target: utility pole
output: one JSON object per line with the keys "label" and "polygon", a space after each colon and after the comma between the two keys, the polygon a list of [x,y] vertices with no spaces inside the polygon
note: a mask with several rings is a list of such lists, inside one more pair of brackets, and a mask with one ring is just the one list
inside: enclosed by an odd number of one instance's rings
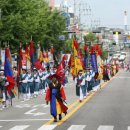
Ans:
{"label": "utility pole", "polygon": [[74,22],[75,22],[76,10],[76,0],[74,0]]}

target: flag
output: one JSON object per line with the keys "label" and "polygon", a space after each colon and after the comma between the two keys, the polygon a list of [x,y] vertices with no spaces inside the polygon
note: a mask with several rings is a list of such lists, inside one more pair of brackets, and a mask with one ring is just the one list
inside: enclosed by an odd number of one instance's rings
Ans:
{"label": "flag", "polygon": [[84,53],[84,57],[83,61],[84,63],[84,67],[85,69],[88,68],[88,60],[87,47],[86,43],[84,43],[84,48],[83,46]]}
{"label": "flag", "polygon": [[73,38],[72,45],[72,52],[73,52],[72,56],[73,58],[72,59],[70,72],[71,72],[73,76],[76,76],[78,74],[79,70],[83,70],[83,67],[81,62],[80,57],[78,54],[78,50],[76,49],[78,49],[78,45],[76,40],[74,39]]}
{"label": "flag", "polygon": [[[37,67],[35,68],[39,70],[40,69],[44,70],[44,69],[39,59],[37,61],[35,58],[35,52],[34,43],[31,39],[30,46],[30,53],[31,63],[32,65],[31,66],[32,68]],[[43,56],[43,55],[42,54],[42,56]]]}
{"label": "flag", "polygon": [[91,65],[94,72],[98,72],[98,71],[97,58],[96,53],[92,53],[90,54],[91,60]]}
{"label": "flag", "polygon": [[52,46],[50,50],[51,54],[54,54],[54,48]]}
{"label": "flag", "polygon": [[85,42],[84,44],[84,47],[83,48],[85,53],[87,50],[87,46]]}
{"label": "flag", "polygon": [[49,58],[48,51],[44,52],[43,53],[43,59],[45,63],[48,63],[49,62]]}
{"label": "flag", "polygon": [[66,68],[67,64],[66,62],[68,57],[66,53],[62,58],[62,62],[64,70]]}
{"label": "flag", "polygon": [[72,65],[73,58],[71,54],[68,62],[68,66],[71,67]]}
{"label": "flag", "polygon": [[22,65],[23,55],[21,44],[22,43],[20,43],[18,51],[17,64],[17,69],[18,73],[17,76],[19,77],[21,73],[22,69]]}
{"label": "flag", "polygon": [[30,45],[30,53],[31,65],[32,69],[34,66],[35,61],[36,63],[35,56],[34,43],[32,40],[31,40]]}
{"label": "flag", "polygon": [[25,53],[26,55],[26,59],[29,60],[30,60],[29,49],[28,45],[26,43]]}
{"label": "flag", "polygon": [[79,45],[78,44],[77,40],[74,38],[73,39],[72,49],[74,46],[77,51]]}
{"label": "flag", "polygon": [[7,79],[7,80],[9,83],[8,87],[7,85],[7,90],[11,97],[12,96],[11,92],[12,93],[11,91],[13,88],[15,84],[14,77],[13,79],[13,74],[11,64],[9,60],[9,55],[10,51],[9,48],[6,48],[5,51],[5,57],[4,70],[4,74]]}
{"label": "flag", "polygon": [[78,52],[78,55],[80,59],[83,69],[84,67],[84,63],[83,56],[81,48]]}
{"label": "flag", "polygon": [[61,82],[59,83],[64,83],[65,79],[65,73],[63,63],[64,65],[63,61],[64,62],[63,58],[62,60],[58,67],[57,68],[56,75],[60,77],[59,81]]}
{"label": "flag", "polygon": [[90,53],[92,54],[95,53],[95,47],[93,45],[90,49]]}
{"label": "flag", "polygon": [[41,63],[39,59],[36,61],[35,60],[34,66],[37,68],[35,69],[41,70],[39,69],[44,70],[45,70]]}

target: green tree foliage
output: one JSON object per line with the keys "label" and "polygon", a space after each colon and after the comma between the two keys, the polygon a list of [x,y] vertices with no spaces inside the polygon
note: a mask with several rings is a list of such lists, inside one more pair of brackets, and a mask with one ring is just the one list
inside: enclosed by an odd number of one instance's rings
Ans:
{"label": "green tree foliage", "polygon": [[89,45],[97,39],[95,33],[94,35],[91,31],[90,33],[84,36],[84,41]]}
{"label": "green tree foliage", "polygon": [[64,46],[64,50],[62,51],[66,52],[71,53],[72,49],[72,39],[68,39],[68,41],[67,39]]}
{"label": "green tree foliage", "polygon": [[40,43],[42,44],[45,49],[49,49],[51,47],[52,43],[53,45],[56,50],[60,50],[64,45],[64,42],[59,41],[59,35],[63,34],[62,32],[64,31],[66,27],[65,22],[65,18],[62,16],[60,14],[58,10],[51,11],[47,3],[43,0],[0,0],[0,8],[2,11],[0,25],[0,40],[3,42],[8,41],[13,50],[17,48],[20,41],[24,44],[27,42],[28,43],[30,42],[31,36],[35,44]]}
{"label": "green tree foliage", "polygon": [[108,51],[107,50],[103,50],[102,55],[101,57],[103,61],[107,60],[108,56]]}

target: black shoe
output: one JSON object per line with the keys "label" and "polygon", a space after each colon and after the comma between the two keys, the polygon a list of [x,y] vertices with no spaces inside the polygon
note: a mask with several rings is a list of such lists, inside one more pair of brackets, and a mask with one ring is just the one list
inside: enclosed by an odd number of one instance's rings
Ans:
{"label": "black shoe", "polygon": [[57,118],[56,120],[55,118],[53,122],[57,122]]}
{"label": "black shoe", "polygon": [[57,122],[57,118],[58,117],[54,116],[54,121],[52,122]]}
{"label": "black shoe", "polygon": [[60,113],[59,116],[59,120],[62,120],[62,117]]}
{"label": "black shoe", "polygon": [[67,111],[63,113],[65,114],[66,115],[67,115]]}

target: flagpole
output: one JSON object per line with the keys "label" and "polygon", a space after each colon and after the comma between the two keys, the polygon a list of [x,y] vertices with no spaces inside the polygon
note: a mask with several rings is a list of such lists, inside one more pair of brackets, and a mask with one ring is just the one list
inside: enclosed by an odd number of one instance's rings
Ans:
{"label": "flagpole", "polygon": [[28,64],[27,63],[28,63],[27,60],[27,56],[26,52],[27,42],[26,45],[25,50],[26,58],[26,71],[27,69]]}
{"label": "flagpole", "polygon": [[21,70],[20,66],[21,68],[20,64],[22,64],[19,62],[23,62],[20,60],[22,60],[20,56],[21,42],[20,42],[18,51],[17,60],[17,73],[18,71],[17,76],[17,80],[18,94],[18,100],[20,97],[20,91],[19,93],[20,89],[20,81],[19,83],[20,80]]}
{"label": "flagpole", "polygon": [[[11,107],[13,105],[12,96],[11,97]],[[8,41],[6,46],[9,48],[9,43]],[[10,60],[11,65],[12,67],[12,64]],[[13,93],[13,92],[12,91],[12,93]]]}

